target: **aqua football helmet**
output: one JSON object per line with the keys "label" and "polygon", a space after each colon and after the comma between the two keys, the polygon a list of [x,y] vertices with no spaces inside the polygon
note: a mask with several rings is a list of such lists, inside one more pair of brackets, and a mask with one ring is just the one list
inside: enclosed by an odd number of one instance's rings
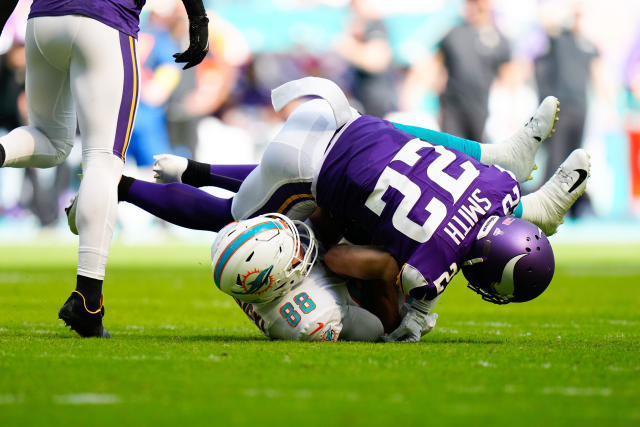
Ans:
{"label": "aqua football helmet", "polygon": [[266,214],[247,220],[230,223],[219,232],[212,246],[212,263],[214,284],[224,292],[244,302],[255,303],[269,302],[284,294],[303,280],[309,273],[317,257],[317,246],[313,231],[301,221],[294,221],[280,214]]}
{"label": "aqua football helmet", "polygon": [[510,216],[502,217],[492,216],[484,223],[472,247],[467,259],[463,264],[462,271],[465,277],[469,282],[468,287],[481,295],[484,300],[497,304],[506,304],[510,302],[525,302],[538,297],[549,285],[553,277],[555,265],[554,256],[550,243],[544,233],[535,225],[527,221]]}

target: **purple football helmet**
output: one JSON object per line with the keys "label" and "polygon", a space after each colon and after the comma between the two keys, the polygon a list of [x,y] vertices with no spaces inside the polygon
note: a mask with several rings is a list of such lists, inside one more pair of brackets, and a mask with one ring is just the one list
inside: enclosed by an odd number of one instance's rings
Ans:
{"label": "purple football helmet", "polygon": [[524,302],[536,298],[547,288],[553,277],[555,265],[554,256],[550,243],[544,233],[535,225],[527,221],[510,216],[501,217],[493,216],[484,223],[462,267],[463,274],[469,282],[468,287],[481,295],[484,300],[497,304],[506,304],[510,302]]}

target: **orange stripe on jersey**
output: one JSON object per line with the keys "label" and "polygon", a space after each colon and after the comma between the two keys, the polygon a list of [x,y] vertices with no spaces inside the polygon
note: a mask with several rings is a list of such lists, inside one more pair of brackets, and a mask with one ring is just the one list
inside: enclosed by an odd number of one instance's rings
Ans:
{"label": "orange stripe on jersey", "polygon": [[289,198],[284,201],[284,202],[277,211],[277,213],[281,213],[281,214],[287,211],[291,204],[297,200],[302,199],[306,199],[313,200],[314,196],[311,194],[298,194],[296,195],[290,196]]}

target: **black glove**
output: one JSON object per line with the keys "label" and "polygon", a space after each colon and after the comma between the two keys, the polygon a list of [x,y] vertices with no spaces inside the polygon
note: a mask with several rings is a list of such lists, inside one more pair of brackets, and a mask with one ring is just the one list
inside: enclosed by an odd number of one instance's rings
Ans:
{"label": "black glove", "polygon": [[0,6],[0,34],[4,26],[9,18],[13,12],[19,0],[4,0]]}
{"label": "black glove", "polygon": [[200,63],[205,57],[209,50],[208,23],[209,21],[206,15],[202,15],[198,16],[189,16],[189,35],[190,43],[188,49],[181,53],[177,53],[173,55],[176,63],[187,63],[182,69],[188,69]]}

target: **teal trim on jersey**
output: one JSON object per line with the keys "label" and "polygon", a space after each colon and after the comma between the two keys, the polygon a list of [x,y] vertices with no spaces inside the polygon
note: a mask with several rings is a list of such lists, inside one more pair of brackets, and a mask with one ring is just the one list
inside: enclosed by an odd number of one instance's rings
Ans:
{"label": "teal trim on jersey", "polygon": [[514,208],[513,215],[517,218],[522,218],[523,209],[522,204],[522,202],[519,202],[515,209]]}
{"label": "teal trim on jersey", "polygon": [[436,131],[430,129],[407,125],[391,122],[395,128],[436,145],[440,145],[448,148],[452,148],[460,151],[473,157],[475,160],[480,161],[481,151],[480,143],[462,138],[452,135]]}
{"label": "teal trim on jersey", "polygon": [[214,273],[214,282],[219,288],[220,278],[225,265],[238,248],[259,233],[272,229],[282,229],[282,226],[274,222],[269,221],[264,223],[258,224],[238,235],[224,250],[215,266]]}

